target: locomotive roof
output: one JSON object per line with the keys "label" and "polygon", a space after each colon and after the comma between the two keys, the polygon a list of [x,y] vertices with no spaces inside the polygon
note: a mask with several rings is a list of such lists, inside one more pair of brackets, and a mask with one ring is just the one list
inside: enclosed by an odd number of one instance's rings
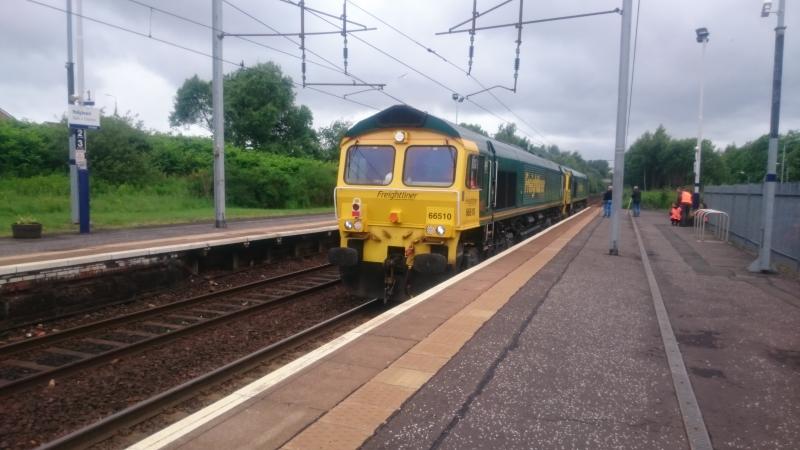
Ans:
{"label": "locomotive roof", "polygon": [[562,167],[571,170],[576,177],[587,178],[584,174],[541,157],[532,154],[516,146],[504,143],[448,121],[429,114],[406,105],[394,105],[367,118],[357,123],[345,133],[345,137],[354,137],[374,130],[392,128],[406,128],[410,127],[430,129],[454,138],[461,138],[474,141],[481,153],[490,154],[489,144],[493,147],[497,156],[531,164],[557,171],[561,171]]}

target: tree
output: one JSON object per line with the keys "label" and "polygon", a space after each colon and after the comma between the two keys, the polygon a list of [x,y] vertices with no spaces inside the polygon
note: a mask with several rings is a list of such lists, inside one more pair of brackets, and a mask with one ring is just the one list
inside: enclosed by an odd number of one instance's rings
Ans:
{"label": "tree", "polygon": [[476,124],[464,123],[460,123],[460,126],[468,129],[475,132],[487,137],[490,137],[489,133],[483,129],[480,125]]}
{"label": "tree", "polygon": [[142,185],[152,181],[158,172],[155,166],[151,163],[150,156],[152,149],[147,132],[143,130],[141,122],[136,122],[134,117],[127,115],[123,117],[115,116],[101,118],[101,129],[90,131],[88,135],[87,156],[92,173],[99,178],[114,184],[123,184]]}
{"label": "tree", "polygon": [[[283,75],[279,67],[273,63],[264,63],[251,67],[239,69],[224,76],[225,139],[236,146],[296,156],[307,156],[319,154],[319,150],[316,135],[311,125],[313,121],[312,113],[307,107],[294,105],[295,95],[291,78]],[[196,124],[210,129],[212,116],[211,105],[211,83],[199,79],[196,75],[185,81],[177,93],[170,121],[173,126]]]}
{"label": "tree", "polygon": [[586,165],[592,170],[600,174],[604,177],[608,177],[610,174],[610,166],[607,160],[589,160]]}
{"label": "tree", "polygon": [[339,146],[342,139],[347,131],[352,125],[350,121],[336,120],[326,127],[321,127],[317,133],[320,143],[321,158],[324,160],[333,161],[338,161],[339,153]]}
{"label": "tree", "polygon": [[517,127],[515,123],[508,123],[506,124],[502,124],[498,127],[498,131],[495,133],[494,138],[502,142],[517,146],[527,151],[531,149],[531,143],[527,138],[521,137],[516,135]]}
{"label": "tree", "polygon": [[[697,142],[696,138],[675,139],[668,134],[663,126],[659,126],[654,133],[647,132],[637,139],[625,155],[625,184],[642,186],[648,189],[658,189],[666,187],[689,186],[694,185],[694,162]],[[701,174],[701,183],[705,185],[726,183],[731,178],[725,154],[716,151],[712,142],[705,139],[702,143]],[[730,147],[725,152],[732,151]]]}
{"label": "tree", "polygon": [[169,117],[170,125],[174,127],[185,125],[196,124],[212,132],[212,105],[211,82],[200,80],[196,74],[193,77],[185,80],[183,85],[177,90],[173,111]]}

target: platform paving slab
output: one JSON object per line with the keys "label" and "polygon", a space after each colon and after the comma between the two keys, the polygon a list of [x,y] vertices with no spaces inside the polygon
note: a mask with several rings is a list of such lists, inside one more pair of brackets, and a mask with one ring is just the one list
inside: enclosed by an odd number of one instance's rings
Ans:
{"label": "platform paving slab", "polygon": [[[607,256],[609,221],[598,218],[571,241],[569,233],[549,236],[484,269],[476,279],[477,284],[498,275],[498,283],[484,291],[457,284],[365,334],[364,353],[372,345],[387,344],[374,363],[335,353],[311,368],[317,375],[301,374],[206,427],[202,437],[180,439],[178,448],[208,448],[221,441],[231,448],[389,448],[688,448],[647,284],[629,217],[623,219],[620,257]],[[662,214],[645,212],[637,220],[715,448],[798,448],[800,349],[798,345],[800,286],[794,279],[750,274],[743,270],[752,258],[729,245],[695,242],[690,229],[662,227]],[[231,430],[259,434],[258,425],[226,423],[235,417],[263,424],[271,422],[264,409],[286,416],[276,431],[265,427],[259,436],[224,442]],[[339,389],[322,378],[344,377],[351,370],[351,380],[338,379],[344,387],[336,396],[325,397],[325,391]],[[524,258],[535,245],[538,254],[554,256],[547,264]],[[567,245],[560,253],[546,247],[558,241]],[[519,292],[501,284],[523,283]],[[536,276],[522,277],[523,268]]]}
{"label": "platform paving slab", "polygon": [[364,449],[401,448],[525,448],[688,448],[648,291],[630,223],[624,223],[621,257],[608,256],[608,221],[597,219],[521,288],[501,310],[421,389],[363,445]]}
{"label": "platform paving slab", "polygon": [[201,450],[234,448],[245,450],[269,448],[275,448],[296,434],[306,426],[308,422],[320,417],[325,411],[318,409],[268,401],[256,403],[240,412],[228,415],[219,425],[225,429],[227,433],[207,433],[194,438],[175,442],[183,449]]}
{"label": "platform paving slab", "polygon": [[[417,389],[421,387],[470,340],[482,325],[475,322],[478,320],[483,323],[500,309],[513,293],[522,287],[525,281],[538,270],[587,224],[592,221],[592,215],[585,215],[575,222],[543,236],[528,244],[540,246],[543,251],[527,258],[514,258],[515,265],[507,268],[509,272],[488,290],[482,291],[478,297],[448,319],[437,329],[416,345],[402,358],[392,364],[375,377],[375,381]],[[320,424],[326,423],[327,413],[287,443],[283,448],[287,449],[306,448],[325,448],[325,444],[320,442]],[[360,424],[349,424],[353,429],[346,433],[361,432],[370,427],[375,428],[378,424],[377,417],[373,417],[366,428]],[[460,287],[469,286],[474,282],[479,287],[485,280],[473,280],[471,276],[457,283]],[[358,397],[360,390],[341,402],[337,408],[357,402],[354,398]],[[516,255],[513,253],[496,261],[491,267],[498,263],[506,263],[507,257]],[[445,305],[453,301],[448,300],[434,304]],[[446,296],[454,285],[440,294]],[[347,424],[339,423],[344,428]],[[401,316],[395,320],[403,320]],[[333,440],[331,435],[329,443]]]}
{"label": "platform paving slab", "polygon": [[755,257],[730,245],[711,241],[697,242],[691,228],[670,227],[656,214],[643,214],[639,222],[664,299],[686,366],[715,449],[800,449],[800,283],[788,276],[765,275],[749,273],[746,268]]}
{"label": "platform paving slab", "polygon": [[[387,319],[376,319],[380,325],[362,333],[359,337],[293,376],[260,393],[249,386],[235,394],[249,400],[237,408],[215,415],[201,411],[192,417],[192,423],[176,424],[169,433],[174,433],[177,428],[196,430],[168,444],[168,448],[200,448],[198,442],[222,442],[230,429],[237,428],[231,421],[258,421],[261,404],[301,409],[301,413],[290,416],[308,419],[304,427],[293,421],[285,429],[303,429],[284,445],[288,448],[345,448],[355,442],[361,443],[401,404],[437,372],[501,305],[493,301],[493,289],[481,290],[460,284],[454,297],[448,295],[449,289],[444,289],[426,300],[410,307],[406,312]],[[576,233],[571,226],[551,230],[527,245],[545,248],[560,237]],[[360,406],[368,410],[358,422],[343,423],[344,411],[352,411]],[[593,219],[588,213],[572,223],[578,230]],[[531,264],[512,267],[507,270],[530,270]],[[260,448],[275,448],[275,439],[265,443]],[[329,411],[316,418],[313,413],[320,410]],[[205,414],[211,420],[194,423]],[[495,270],[498,282],[502,273]],[[273,436],[284,434],[264,431]],[[170,439],[163,435],[155,440]],[[225,406],[213,406],[215,411]],[[243,413],[251,409],[257,412]]]}
{"label": "platform paving slab", "polygon": [[334,214],[316,214],[309,215],[291,216],[229,221],[226,229],[215,229],[213,223],[196,223],[95,231],[90,234],[67,233],[52,235],[45,235],[42,239],[32,240],[28,239],[24,240],[8,238],[0,238],[0,265],[15,264],[39,259],[46,254],[56,252],[68,257],[80,256],[104,251],[108,252],[139,248],[145,245],[150,246],[176,244],[199,239],[217,239],[247,235],[275,229],[288,230],[300,227],[307,227],[310,222],[317,226],[328,225],[335,226]]}
{"label": "platform paving slab", "polygon": [[279,389],[265,397],[271,401],[324,410],[328,411],[364,383],[378,374],[381,370],[371,367],[366,367],[353,364],[344,364],[324,359],[311,370],[307,371],[296,378],[289,381]]}

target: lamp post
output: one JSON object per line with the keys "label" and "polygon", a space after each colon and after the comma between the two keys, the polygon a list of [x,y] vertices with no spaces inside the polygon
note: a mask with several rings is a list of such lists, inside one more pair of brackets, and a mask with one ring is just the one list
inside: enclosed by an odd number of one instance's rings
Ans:
{"label": "lamp post", "polygon": [[115,117],[118,116],[117,97],[111,94],[105,93],[107,94],[103,94],[108,97],[112,97],[114,100],[114,115]]}
{"label": "lamp post", "polygon": [[700,85],[698,123],[698,134],[694,166],[694,189],[692,197],[692,208],[696,210],[699,206],[700,188],[701,160],[702,156],[703,122],[704,81],[704,64],[706,48],[710,34],[707,28],[704,27],[696,29],[696,38],[697,42],[702,44],[702,48],[700,70]]}
{"label": "lamp post", "polygon": [[464,102],[463,101],[467,98],[457,93],[453,93],[452,95],[452,99],[456,102],[456,107],[455,122],[457,126],[458,124],[458,118],[459,104]]}
{"label": "lamp post", "polygon": [[[758,258],[749,265],[748,270],[752,272],[773,272],[774,270],[771,265],[771,247],[773,226],[775,194],[777,178],[776,173],[778,146],[780,107],[780,101],[784,39],[786,27],[784,23],[785,9],[785,0],[780,0],[778,11],[774,12],[779,19],[775,31],[775,43],[770,125],[770,136],[768,150],[767,168],[763,188],[762,227],[761,231],[762,235]],[[771,13],[772,1],[766,0],[762,5],[761,17],[768,17]]]}

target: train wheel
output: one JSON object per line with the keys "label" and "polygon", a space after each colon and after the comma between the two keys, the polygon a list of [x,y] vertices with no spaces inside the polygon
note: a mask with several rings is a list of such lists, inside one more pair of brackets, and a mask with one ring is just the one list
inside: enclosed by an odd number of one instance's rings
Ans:
{"label": "train wheel", "polygon": [[461,271],[466,270],[477,265],[481,262],[480,253],[478,249],[474,247],[469,247],[466,251],[464,255],[461,267]]}
{"label": "train wheel", "polygon": [[471,245],[465,246],[461,243],[459,243],[457,248],[456,267],[456,273],[466,270],[480,263],[481,259],[480,252],[476,247]]}

